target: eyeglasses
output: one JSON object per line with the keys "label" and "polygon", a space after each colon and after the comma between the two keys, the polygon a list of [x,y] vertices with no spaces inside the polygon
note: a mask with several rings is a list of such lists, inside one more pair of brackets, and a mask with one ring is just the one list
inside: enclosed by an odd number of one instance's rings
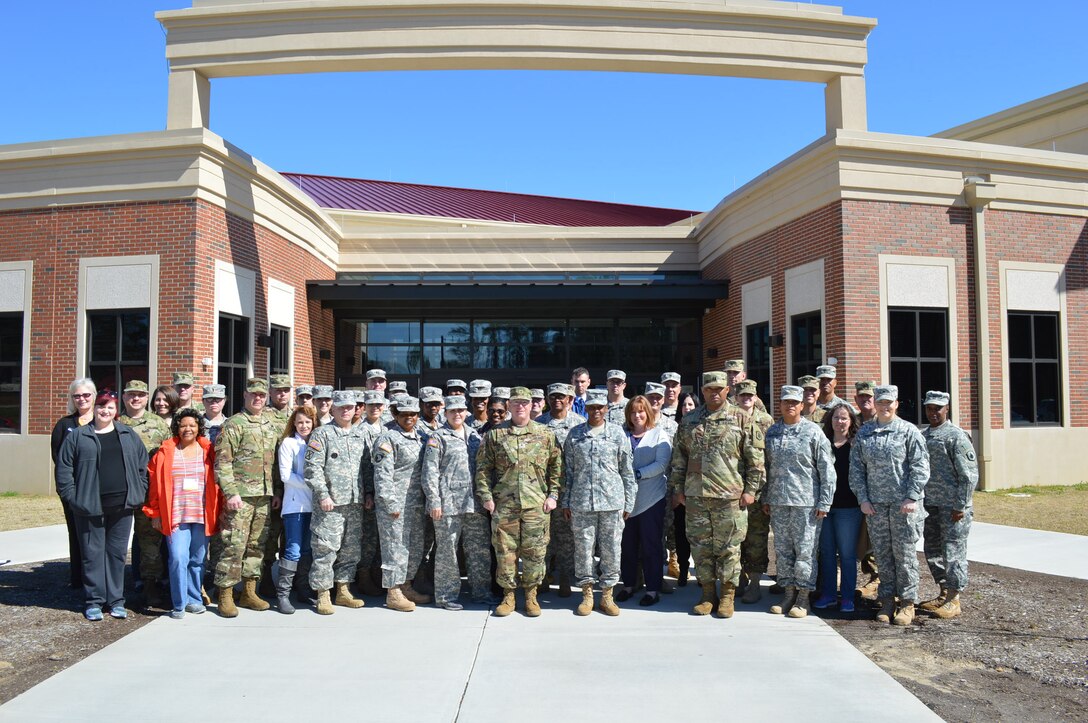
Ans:
{"label": "eyeglasses", "polygon": [[77,400],[80,399],[87,399],[92,397],[94,395],[91,393],[76,393],[71,395],[73,399]]}

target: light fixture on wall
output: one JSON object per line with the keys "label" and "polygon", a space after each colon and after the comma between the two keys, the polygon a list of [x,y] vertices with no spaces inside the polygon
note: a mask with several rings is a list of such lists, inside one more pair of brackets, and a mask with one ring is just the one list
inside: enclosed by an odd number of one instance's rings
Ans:
{"label": "light fixture on wall", "polygon": [[213,358],[209,357],[205,357],[201,360],[204,368],[209,368],[213,366],[214,362]]}
{"label": "light fixture on wall", "polygon": [[768,342],[770,347],[784,347],[784,334],[776,334],[769,337]]}
{"label": "light fixture on wall", "polygon": [[324,360],[329,360],[332,358],[332,354],[330,350],[325,349],[321,349],[319,352],[319,359]]}
{"label": "light fixture on wall", "polygon": [[718,357],[718,349],[715,347],[711,347],[706,350],[707,357],[712,359]]}

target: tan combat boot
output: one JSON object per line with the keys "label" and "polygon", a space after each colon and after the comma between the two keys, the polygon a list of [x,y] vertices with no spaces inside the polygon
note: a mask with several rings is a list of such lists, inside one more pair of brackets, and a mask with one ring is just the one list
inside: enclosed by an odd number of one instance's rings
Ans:
{"label": "tan combat boot", "polygon": [[937,608],[941,607],[945,602],[950,591],[945,587],[941,587],[938,596],[930,600],[924,602],[919,606],[922,611],[927,612],[931,612]]}
{"label": "tan combat boot", "polygon": [[541,613],[541,609],[537,600],[537,587],[530,587],[525,590],[525,612],[528,617],[538,617]]}
{"label": "tan combat boot", "polygon": [[674,578],[679,578],[680,570],[676,551],[670,551],[668,559],[667,576]]}
{"label": "tan combat boot", "polygon": [[809,603],[810,591],[805,589],[798,589],[795,599],[792,606],[788,611],[787,616],[797,619],[807,617],[809,610]]}
{"label": "tan combat boot", "polygon": [[793,606],[797,596],[798,592],[797,588],[793,587],[787,587],[784,589],[783,600],[779,603],[770,605],[769,612],[772,614],[780,615],[788,612]]}
{"label": "tan combat boot", "polygon": [[692,612],[696,615],[708,615],[713,611],[716,605],[716,583],[712,581],[708,583],[704,582],[701,586],[702,590],[702,596],[700,602],[694,606]]}
{"label": "tan combat boot", "polygon": [[954,590],[948,590],[947,597],[941,606],[929,611],[934,617],[942,619],[950,619],[961,615],[961,605],[959,592]]}
{"label": "tan combat boot", "polygon": [[599,607],[601,612],[609,616],[617,616],[621,613],[619,607],[615,604],[613,596],[613,587],[606,587],[602,592]]}
{"label": "tan combat boot", "polygon": [[317,599],[316,612],[320,615],[331,615],[335,613],[330,599],[330,590],[321,590],[317,592]]}
{"label": "tan combat boot", "polygon": [[576,609],[575,614],[581,616],[588,616],[594,608],[594,598],[593,587],[590,583],[582,586],[583,599]]}
{"label": "tan combat boot", "polygon": [[380,596],[382,592],[381,588],[376,584],[370,572],[369,568],[360,568],[357,573],[356,583],[361,595],[368,596]]}
{"label": "tan combat boot", "polygon": [[516,602],[515,599],[515,589],[504,589],[504,596],[502,601],[495,609],[495,615],[498,617],[504,617],[509,615],[514,611]]}
{"label": "tan combat boot", "polygon": [[897,626],[908,626],[913,622],[915,614],[915,605],[911,602],[900,604],[891,623]]}
{"label": "tan combat boot", "polygon": [[885,598],[880,601],[881,607],[875,618],[877,622],[886,623],[890,622],[895,610],[895,603],[894,598]]}
{"label": "tan combat boot", "polygon": [[257,593],[257,589],[258,579],[253,578],[243,579],[243,592],[237,603],[237,606],[257,611],[264,611],[269,609],[269,603],[259,597]]}
{"label": "tan combat boot", "polygon": [[205,589],[204,585],[201,585],[201,589],[202,605],[209,606],[213,603],[210,597],[207,593]]}
{"label": "tan combat boot", "polygon": [[761,575],[757,573],[749,573],[749,583],[740,601],[746,604],[753,604],[757,602],[761,599],[761,588],[760,583]]}
{"label": "tan combat boot", "polygon": [[232,587],[220,587],[218,590],[218,611],[220,615],[225,618],[233,618],[238,616],[238,610],[235,604]]}
{"label": "tan combat boot", "polygon": [[365,601],[354,598],[349,589],[349,583],[343,582],[337,582],[335,585],[336,596],[335,594],[335,605],[352,608],[359,608],[364,607]]}
{"label": "tan combat boot", "polygon": [[411,612],[415,610],[415,604],[404,596],[401,586],[393,586],[387,590],[386,607],[393,610],[405,612]]}
{"label": "tan combat boot", "polygon": [[569,576],[565,574],[559,574],[558,592],[558,596],[562,598],[566,598],[571,596],[572,590]]}
{"label": "tan combat boot", "polygon": [[734,600],[736,587],[730,582],[722,584],[722,593],[717,606],[717,614],[719,618],[731,618],[735,612]]}
{"label": "tan combat boot", "polygon": [[408,581],[400,586],[404,597],[415,604],[425,604],[431,602],[431,597],[427,595],[417,592],[412,585],[412,581]]}

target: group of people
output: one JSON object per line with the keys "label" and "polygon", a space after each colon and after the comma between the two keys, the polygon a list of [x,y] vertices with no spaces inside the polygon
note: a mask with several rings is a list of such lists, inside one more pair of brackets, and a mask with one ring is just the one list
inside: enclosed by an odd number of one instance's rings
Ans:
{"label": "group of people", "polygon": [[683,392],[680,375],[669,371],[628,400],[623,370],[608,371],[606,389],[592,389],[586,368],[544,389],[494,387],[486,380],[448,380],[445,389],[422,387],[415,398],[378,368],[366,372],[366,391],[292,385],[286,374],[247,380],[240,412],[223,419],[223,385],[206,385],[201,404],[193,400],[194,379],[183,372],[152,394],[144,381],[129,381],[120,399],[83,378],[69,386],[69,414],[59,421],[52,437],[57,485],[71,533],[73,583],[84,587],[86,618],[125,617],[124,570],[129,533],[135,525],[134,561],[148,605],[161,605],[163,569],[168,581],[171,617],[204,612],[214,598],[205,592],[205,566],[219,615],[234,618],[239,607],[266,611],[271,596],[287,615],[301,599],[322,614],[365,605],[362,596],[384,594],[387,608],[408,612],[425,602],[459,611],[463,570],[473,602],[494,605],[498,617],[513,613],[522,588],[526,615],[540,615],[538,594],[556,582],[560,597],[582,591],[576,614],[613,614],[641,588],[640,606],[659,603],[665,567],[684,586],[692,557],[702,595],[692,612],[731,618],[738,586],[744,602],[759,602],[772,532],[782,599],[770,611],[802,618],[811,606],[852,612],[864,518],[879,578],[880,621],[910,624],[918,594],[918,566],[914,547],[925,519],[925,552],[941,594],[921,606],[939,617],[955,616],[967,581],[965,547],[977,470],[969,437],[948,421],[948,394],[930,391],[925,403],[930,425],[924,432],[897,417],[897,388],[859,381],[853,406],[835,395],[836,369],[828,365],[780,390],[775,422],[737,359],[700,378],[701,400]]}

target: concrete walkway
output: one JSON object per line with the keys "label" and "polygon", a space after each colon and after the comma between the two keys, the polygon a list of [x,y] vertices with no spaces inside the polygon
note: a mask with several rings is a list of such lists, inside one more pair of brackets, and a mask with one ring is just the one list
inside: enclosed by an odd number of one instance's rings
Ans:
{"label": "concrete walkway", "polygon": [[1088,536],[1052,532],[991,524],[973,521],[968,541],[968,560],[1046,574],[1084,579],[1088,580]]}
{"label": "concrete walkway", "polygon": [[0,564],[16,565],[49,560],[67,558],[69,551],[66,525],[60,525],[32,528],[4,532],[0,532]]}
{"label": "concrete walkway", "polygon": [[[0,707],[0,721],[105,721],[142,711],[160,721],[183,721],[211,713],[223,720],[320,720],[345,713],[359,720],[451,721],[660,720],[716,720],[759,699],[766,707],[751,720],[780,719],[787,710],[812,719],[861,720],[878,711],[883,722],[940,720],[924,705],[819,619],[793,620],[765,613],[768,602],[743,607],[731,621],[687,615],[699,589],[689,585],[650,610],[627,603],[620,617],[611,619],[597,612],[584,619],[572,614],[577,597],[561,600],[552,593],[542,598],[546,611],[538,620],[516,614],[500,620],[481,608],[454,613],[424,607],[409,615],[371,606],[360,610],[339,609],[327,618],[304,609],[292,616],[243,610],[236,620],[224,620],[211,613],[179,620],[158,619]],[[126,624],[108,619],[97,625]]]}

